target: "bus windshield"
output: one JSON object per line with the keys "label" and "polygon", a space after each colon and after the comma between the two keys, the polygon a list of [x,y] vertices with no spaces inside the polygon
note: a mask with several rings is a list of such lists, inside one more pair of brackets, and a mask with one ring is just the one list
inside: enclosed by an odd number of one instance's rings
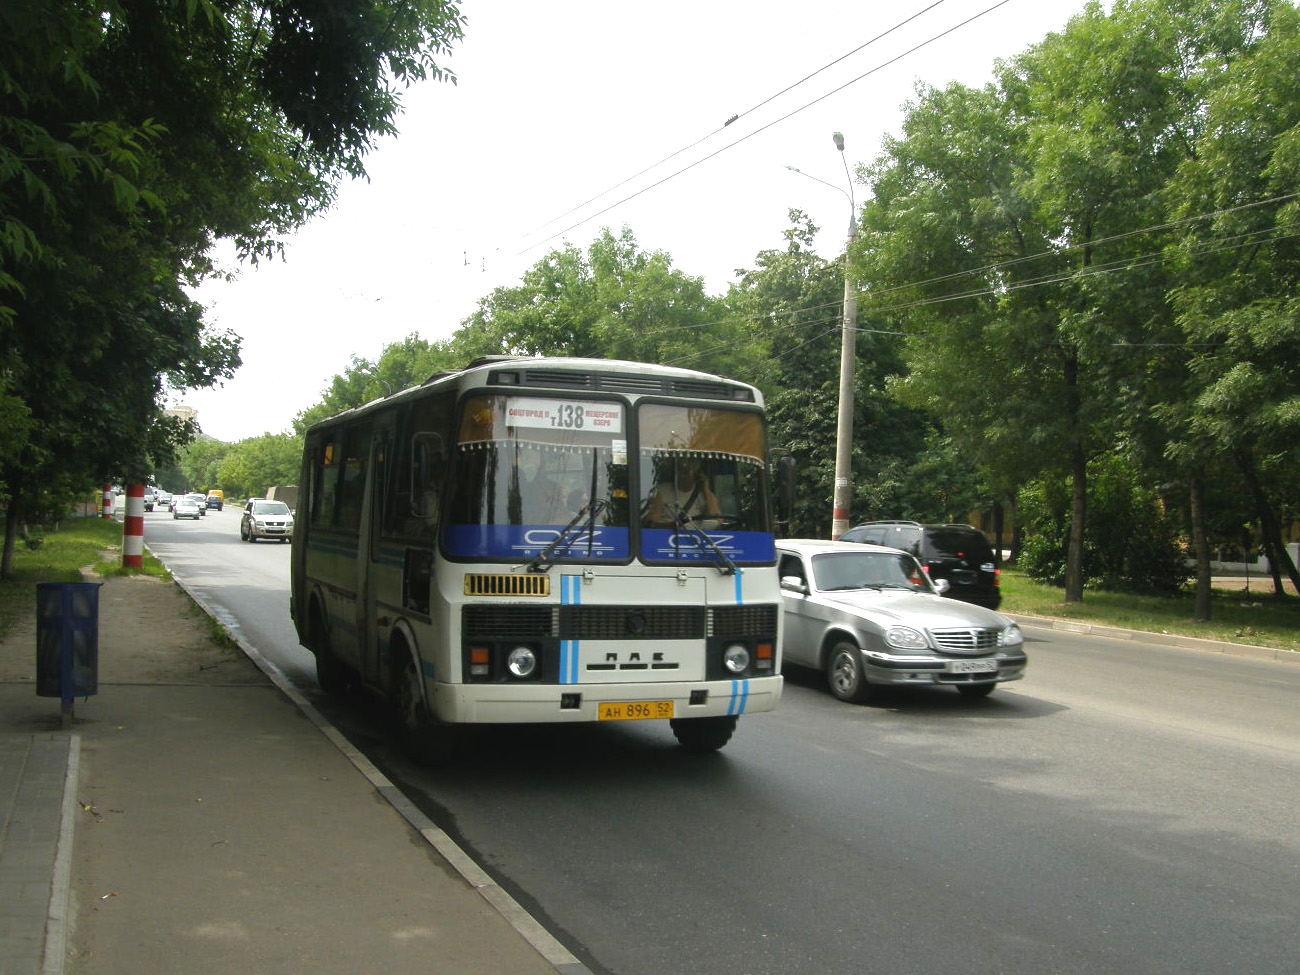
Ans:
{"label": "bus windshield", "polygon": [[740,411],[652,403],[639,406],[642,522],[648,528],[672,528],[694,520],[705,528],[724,527],[733,530],[767,530],[765,498],[762,493],[764,462],[764,435],[759,415]]}
{"label": "bus windshield", "polygon": [[534,554],[552,543],[575,520],[585,531],[570,532],[560,557],[627,558],[628,480],[625,406],[617,402],[564,400],[525,396],[475,396],[465,402],[454,461],[455,474],[445,538],[450,553],[464,557],[515,557]]}

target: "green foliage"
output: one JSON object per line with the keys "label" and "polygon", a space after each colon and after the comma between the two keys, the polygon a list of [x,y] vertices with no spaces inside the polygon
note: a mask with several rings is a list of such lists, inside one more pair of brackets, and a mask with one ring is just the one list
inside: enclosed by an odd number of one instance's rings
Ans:
{"label": "green foliage", "polygon": [[424,77],[448,77],[433,60],[462,35],[457,5],[446,0],[277,0],[269,6],[253,0],[151,0],[103,5],[36,0],[6,0],[0,14],[0,304],[0,374],[6,378],[3,393],[24,405],[31,423],[12,426],[0,447],[0,481],[11,496],[1,576],[11,569],[13,526],[38,486],[58,477],[84,482],[106,477],[132,482],[169,463],[196,431],[162,416],[166,388],[205,387],[231,375],[240,362],[237,337],[205,327],[202,310],[183,290],[211,270],[207,250],[216,238],[234,239],[240,253],[255,260],[278,252],[283,237],[332,203],[338,178],[364,175],[362,157],[380,135],[392,134],[400,87]]}
{"label": "green foliage", "polygon": [[[1189,577],[1177,538],[1177,521],[1166,514],[1156,492],[1142,484],[1141,472],[1110,456],[1093,462],[1089,468],[1088,521],[1085,535],[1083,572],[1087,585],[1100,589],[1153,593],[1178,591]],[[1048,477],[1038,480],[1022,492],[1019,511],[1026,538],[1018,565],[1029,577],[1053,585],[1064,585],[1070,514],[1070,486],[1062,477]]]}
{"label": "green foliage", "polygon": [[466,359],[487,354],[560,355],[666,363],[715,372],[727,371],[735,353],[735,340],[719,317],[715,301],[705,294],[702,279],[675,270],[667,253],[642,251],[626,227],[618,237],[606,228],[584,254],[571,244],[547,254],[525,274],[519,287],[499,288],[480,302],[478,311],[466,321],[451,343]]}

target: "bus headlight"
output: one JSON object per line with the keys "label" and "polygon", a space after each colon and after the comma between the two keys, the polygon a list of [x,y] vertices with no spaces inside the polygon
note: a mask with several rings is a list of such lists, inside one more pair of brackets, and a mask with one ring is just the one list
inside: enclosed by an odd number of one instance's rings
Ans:
{"label": "bus headlight", "polygon": [[537,657],[535,652],[532,648],[525,646],[519,646],[510,651],[506,660],[507,668],[512,675],[517,678],[527,678],[534,674],[537,668]]}
{"label": "bus headlight", "polygon": [[742,674],[750,665],[750,652],[746,646],[739,644],[733,644],[725,648],[723,655],[723,662],[726,669],[734,674]]}

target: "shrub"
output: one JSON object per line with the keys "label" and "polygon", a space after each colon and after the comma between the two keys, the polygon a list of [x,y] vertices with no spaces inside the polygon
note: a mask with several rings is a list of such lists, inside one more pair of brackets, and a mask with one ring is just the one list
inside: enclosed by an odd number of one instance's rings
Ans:
{"label": "shrub", "polygon": [[[1188,578],[1173,519],[1167,515],[1155,491],[1141,483],[1139,472],[1117,457],[1109,456],[1094,460],[1089,466],[1083,568],[1085,584],[1095,588],[1169,594],[1178,591]],[[1026,535],[1019,566],[1032,578],[1057,586],[1064,585],[1070,521],[1070,487],[1067,479],[1057,477],[1037,481],[1021,494],[1020,512]]]}

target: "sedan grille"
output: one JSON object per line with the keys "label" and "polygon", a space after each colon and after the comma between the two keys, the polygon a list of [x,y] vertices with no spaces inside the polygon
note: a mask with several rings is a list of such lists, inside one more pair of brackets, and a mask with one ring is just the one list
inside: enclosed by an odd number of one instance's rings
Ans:
{"label": "sedan grille", "polygon": [[995,629],[972,628],[931,630],[931,633],[938,648],[945,652],[959,654],[978,654],[988,652],[997,649],[999,631]]}

